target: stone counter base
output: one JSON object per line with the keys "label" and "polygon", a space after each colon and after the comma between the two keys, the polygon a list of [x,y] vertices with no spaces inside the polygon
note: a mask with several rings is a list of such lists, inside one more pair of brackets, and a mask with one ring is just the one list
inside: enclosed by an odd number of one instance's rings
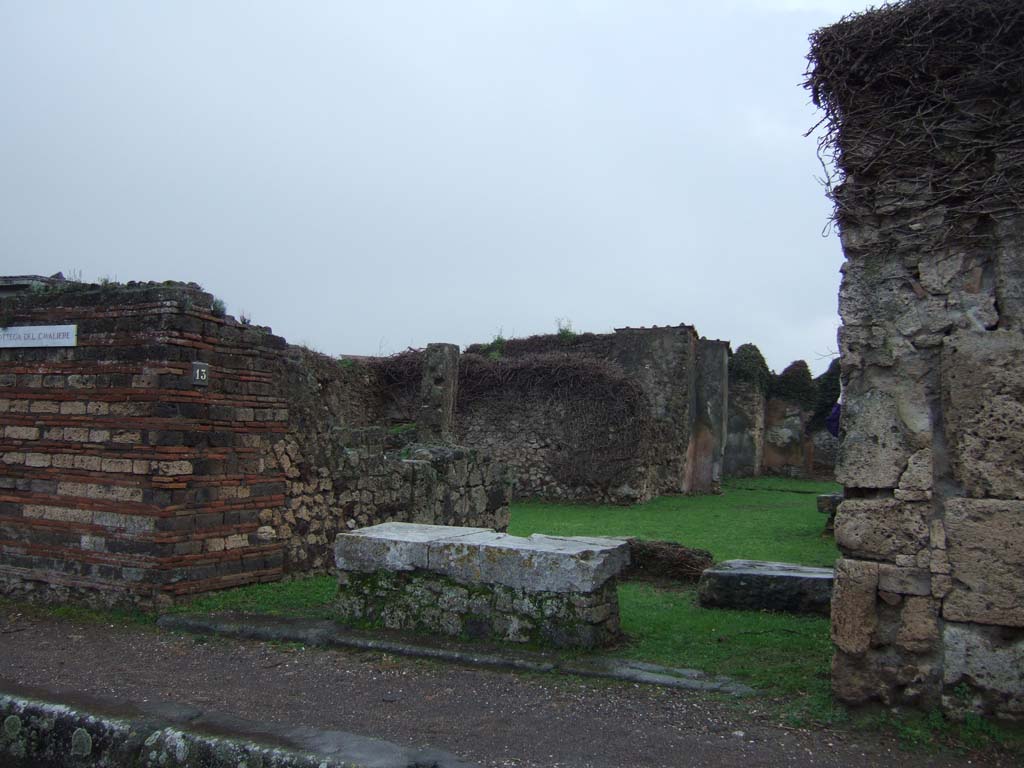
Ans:
{"label": "stone counter base", "polygon": [[443,576],[423,571],[381,571],[368,573],[350,572],[340,574],[341,591],[335,604],[340,620],[384,626],[389,629],[421,631],[449,636],[570,647],[592,648],[612,644],[620,638],[616,580],[609,580],[598,590],[588,593],[540,592],[497,584],[463,585]]}

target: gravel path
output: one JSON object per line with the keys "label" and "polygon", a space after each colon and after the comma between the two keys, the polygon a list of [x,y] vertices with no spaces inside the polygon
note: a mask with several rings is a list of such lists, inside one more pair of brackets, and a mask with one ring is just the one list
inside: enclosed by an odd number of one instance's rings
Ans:
{"label": "gravel path", "polygon": [[694,693],[638,685],[475,669],[368,653],[288,647],[258,642],[200,638],[150,629],[61,620],[3,605],[0,609],[0,690],[5,680],[60,693],[87,694],[133,700],[183,703],[256,721],[346,730],[403,744],[439,748],[485,766],[568,768],[676,768],[682,766],[866,766],[900,764],[900,768],[923,766],[1015,766],[1015,758],[996,755],[965,757],[901,752],[893,741],[876,735],[784,728],[764,714],[756,698],[737,708]]}

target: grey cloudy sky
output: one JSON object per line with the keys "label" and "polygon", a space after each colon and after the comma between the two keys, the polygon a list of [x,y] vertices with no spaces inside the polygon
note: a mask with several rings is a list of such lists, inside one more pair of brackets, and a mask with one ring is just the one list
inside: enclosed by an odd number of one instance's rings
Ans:
{"label": "grey cloudy sky", "polygon": [[192,280],[224,299],[232,315],[243,312],[291,340],[334,354],[385,354],[439,340],[460,343],[554,331],[559,317],[580,331],[606,332],[614,327],[690,323],[708,337],[758,344],[775,370],[803,357],[820,373],[834,350],[841,246],[835,236],[821,237],[831,208],[820,185],[814,140],[801,136],[817,119],[801,86],[808,33],[866,5],[838,0],[720,0],[716,3],[639,0],[467,0],[324,2],[57,2],[0,0],[0,274],[80,272],[84,279]]}

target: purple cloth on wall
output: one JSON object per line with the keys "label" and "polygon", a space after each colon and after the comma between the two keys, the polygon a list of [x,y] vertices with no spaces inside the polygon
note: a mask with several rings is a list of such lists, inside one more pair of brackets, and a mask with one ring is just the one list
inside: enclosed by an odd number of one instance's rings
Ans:
{"label": "purple cloth on wall", "polygon": [[841,405],[837,402],[826,419],[826,426],[828,430],[833,436],[838,437],[841,412]]}

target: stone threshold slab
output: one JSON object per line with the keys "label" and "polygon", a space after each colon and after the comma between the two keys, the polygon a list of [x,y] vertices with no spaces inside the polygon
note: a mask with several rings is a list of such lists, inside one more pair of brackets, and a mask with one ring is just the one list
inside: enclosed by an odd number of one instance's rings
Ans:
{"label": "stone threshold slab", "polygon": [[185,768],[212,765],[261,766],[265,768],[472,768],[479,766],[438,750],[412,748],[348,732],[243,720],[235,716],[176,703],[140,702],[60,693],[44,689],[29,688],[0,679],[0,765],[103,766],[110,768]]}
{"label": "stone threshold slab", "polygon": [[208,616],[165,614],[156,621],[161,629],[261,641],[296,642],[311,646],[347,648],[376,651],[479,667],[609,679],[696,691],[713,692],[739,696],[755,695],[758,691],[728,677],[710,675],[699,670],[675,668],[629,660],[608,658],[582,659],[550,659],[519,652],[479,652],[472,649],[428,645],[372,636],[327,620],[294,619],[250,614],[229,614]]}

